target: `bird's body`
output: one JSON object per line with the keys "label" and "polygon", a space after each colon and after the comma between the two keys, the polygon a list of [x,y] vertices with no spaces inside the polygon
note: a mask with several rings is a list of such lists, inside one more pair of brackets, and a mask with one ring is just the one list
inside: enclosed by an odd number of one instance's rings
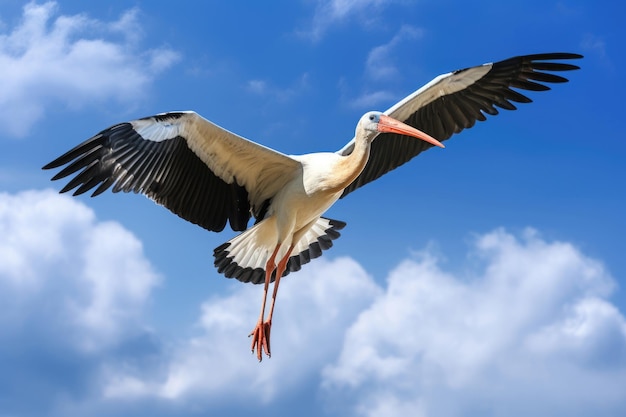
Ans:
{"label": "bird's body", "polygon": [[[262,260],[273,250],[277,243],[282,243],[277,255],[280,259],[293,242],[299,242],[302,236],[319,220],[321,215],[340,198],[343,188],[338,189],[336,184],[332,184],[328,179],[335,166],[339,166],[345,158],[333,153],[316,153],[291,157],[299,163],[299,167],[289,174],[290,179],[273,197],[262,220],[233,240],[235,243],[244,242],[248,243],[245,248],[238,247],[236,251],[229,250],[230,255],[234,256],[233,261],[242,268],[249,268],[256,269],[258,278],[251,277],[252,282],[259,282],[265,265],[261,261],[252,262],[252,260]],[[326,229],[316,231],[315,239]],[[222,244],[221,249],[226,248]],[[218,268],[223,269],[219,264]]]}
{"label": "bird's body", "polygon": [[[215,264],[219,272],[241,281],[266,284],[259,322],[251,334],[259,361],[263,350],[269,355],[269,335],[276,294],[281,277],[295,271],[330,247],[346,223],[322,217],[323,213],[339,199],[404,163],[433,145],[444,147],[435,139],[444,140],[490,115],[498,114],[496,106],[510,110],[516,109],[512,102],[526,103],[532,101],[512,88],[539,91],[550,89],[542,83],[565,83],[565,78],[543,71],[565,71],[579,68],[570,64],[546,61],[581,58],[577,54],[554,53],[522,56],[452,72],[438,77],[384,112],[368,112],[361,118],[355,130],[355,137],[337,152],[289,156],[243,138],[216,125],[193,112],[170,112],[119,124],[104,130],[46,165],[45,169],[67,165],[53,179],[75,175],[60,192],[76,189],[74,195],[96,188],[92,195],[98,195],[112,186],[114,191],[141,192],[183,218],[211,231],[220,231],[229,223],[232,229],[243,232],[214,250]],[[268,320],[263,320],[268,285],[276,279]],[[252,216],[257,220],[250,228],[248,223]]]}

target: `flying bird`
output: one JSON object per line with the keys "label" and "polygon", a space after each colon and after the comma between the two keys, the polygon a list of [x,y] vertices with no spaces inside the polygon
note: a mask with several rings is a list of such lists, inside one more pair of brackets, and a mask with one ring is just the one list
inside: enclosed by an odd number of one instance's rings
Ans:
{"label": "flying bird", "polygon": [[[575,70],[580,67],[561,61],[582,58],[578,53],[548,53],[522,56],[454,71],[437,77],[384,112],[371,111],[362,116],[355,129],[355,135],[340,151],[299,155],[286,155],[237,135],[211,122],[192,111],[169,112],[114,125],[100,132],[43,167],[49,169],[65,166],[52,180],[73,176],[60,192],[74,190],[73,195],[79,195],[93,189],[92,197],[107,190],[142,193],[184,219],[211,231],[220,232],[229,224],[232,230],[242,232],[214,250],[215,264],[220,274],[242,281],[265,285],[260,316],[252,332],[252,350],[261,361],[263,353],[271,355],[270,336],[273,313],[280,279],[330,248],[346,223],[321,216],[339,199],[401,165],[433,146],[444,147],[440,142],[498,112],[498,108],[514,111],[516,103],[528,103],[532,101],[517,90],[542,91],[551,89],[544,83],[562,83],[569,80],[552,72]],[[274,282],[269,313],[265,314],[270,282]]]}

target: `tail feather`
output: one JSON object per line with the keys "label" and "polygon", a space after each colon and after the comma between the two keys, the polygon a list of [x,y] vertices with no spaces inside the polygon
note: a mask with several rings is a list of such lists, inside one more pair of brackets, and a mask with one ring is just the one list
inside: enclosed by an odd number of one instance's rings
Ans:
{"label": "tail feather", "polygon": [[[259,244],[258,237],[260,233],[254,228],[261,227],[271,227],[271,225],[264,225],[262,221],[253,227],[218,247],[214,250],[215,264],[219,273],[223,273],[227,278],[235,278],[243,282],[251,282],[255,284],[263,283],[265,279],[265,265],[271,249],[270,245]],[[332,240],[337,239],[340,235],[339,231],[345,227],[346,223],[341,221],[324,218],[320,218],[304,235],[294,246],[293,254],[289,259],[283,276],[301,269],[303,265],[320,256],[322,252],[333,246]],[[275,277],[271,276],[273,282]]]}

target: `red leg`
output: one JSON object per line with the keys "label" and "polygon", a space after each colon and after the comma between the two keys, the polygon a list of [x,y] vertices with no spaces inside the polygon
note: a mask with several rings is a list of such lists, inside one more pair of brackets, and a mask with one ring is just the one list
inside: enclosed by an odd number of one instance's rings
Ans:
{"label": "red leg", "polygon": [[265,312],[266,300],[272,273],[276,268],[275,259],[281,244],[279,242],[276,246],[271,256],[267,261],[265,269],[266,273],[265,277],[263,299],[259,319],[255,327],[248,337],[252,336],[252,340],[251,349],[253,353],[257,349],[257,357],[260,362],[262,359],[262,352],[264,348],[266,353],[269,357],[271,354],[269,348],[269,337],[270,325],[263,322]]}
{"label": "red leg", "polygon": [[[252,351],[257,350],[257,357],[261,362],[262,358],[262,350],[264,349],[268,357],[271,357],[270,342],[270,335],[273,313],[279,284],[286,267],[288,260],[293,249],[293,244],[289,249],[286,254],[279,262],[277,266],[275,264],[275,258],[280,246],[279,243],[268,261],[266,267],[266,275],[264,295],[260,317],[255,328],[249,336],[253,336],[252,345]],[[275,269],[276,275],[270,310],[267,320],[263,321],[268,289],[272,273]]]}
{"label": "red leg", "polygon": [[276,269],[276,279],[274,284],[274,288],[272,296],[272,300],[268,317],[268,321],[271,326],[271,322],[275,305],[276,298],[280,280],[286,268],[290,255],[295,246],[291,245],[285,256],[280,260]]}

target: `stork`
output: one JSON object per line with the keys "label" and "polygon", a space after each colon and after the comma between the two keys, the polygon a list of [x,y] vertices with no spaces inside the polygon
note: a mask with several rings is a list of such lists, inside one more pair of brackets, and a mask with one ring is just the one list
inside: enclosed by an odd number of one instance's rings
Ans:
{"label": "stork", "polygon": [[[184,219],[211,231],[221,232],[228,223],[233,230],[242,232],[214,250],[215,267],[227,277],[265,286],[259,318],[251,333],[253,350],[261,362],[264,353],[271,357],[270,335],[275,303],[281,278],[295,271],[330,248],[346,223],[321,216],[337,200],[399,166],[433,146],[444,147],[440,142],[498,112],[497,107],[508,110],[517,109],[513,103],[529,103],[530,99],[516,90],[541,91],[551,89],[543,83],[561,83],[569,80],[552,72],[580,69],[575,65],[557,61],[583,58],[573,53],[548,53],[513,57],[440,75],[384,112],[371,111],[362,116],[355,129],[355,136],[340,151],[295,155],[287,155],[243,138],[211,122],[192,111],[167,112],[111,126],[83,142],[43,167],[49,169],[65,166],[51,180],[73,176],[60,192],[74,190],[73,195],[79,195],[93,189],[92,197],[107,190],[142,193]],[[265,314],[270,282],[274,282],[269,313]],[[253,225],[248,224],[252,216],[256,219]]]}

